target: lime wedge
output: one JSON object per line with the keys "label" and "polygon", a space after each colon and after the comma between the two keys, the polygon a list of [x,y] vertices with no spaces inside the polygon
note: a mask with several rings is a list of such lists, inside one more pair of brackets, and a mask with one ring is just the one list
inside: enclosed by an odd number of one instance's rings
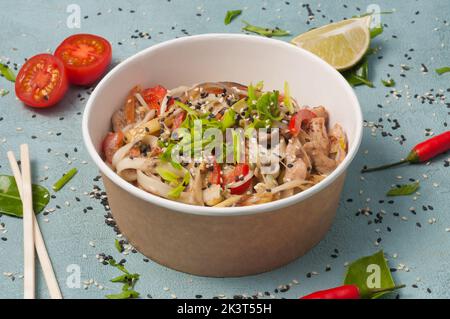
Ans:
{"label": "lime wedge", "polygon": [[326,25],[299,35],[290,41],[297,46],[307,50],[315,54],[320,57],[338,70],[345,70],[355,65],[364,55],[369,48],[370,38],[369,26],[371,20],[371,16],[365,16],[365,17],[349,19]]}

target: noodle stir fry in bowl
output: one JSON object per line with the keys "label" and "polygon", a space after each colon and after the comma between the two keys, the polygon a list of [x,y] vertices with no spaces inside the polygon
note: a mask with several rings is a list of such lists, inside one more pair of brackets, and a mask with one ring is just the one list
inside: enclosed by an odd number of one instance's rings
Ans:
{"label": "noodle stir fry in bowl", "polygon": [[101,175],[107,202],[120,233],[139,251],[156,262],[180,271],[198,275],[222,277],[251,275],[271,270],[286,264],[305,254],[323,238],[331,226],[338,207],[348,168],[357,153],[362,135],[362,114],[356,95],[342,75],[325,62],[313,54],[282,41],[261,37],[237,34],[205,34],[171,40],[152,46],[123,61],[102,79],[90,96],[83,117],[83,136],[87,150]]}
{"label": "noodle stir fry in bowl", "polygon": [[145,90],[137,86],[132,89],[122,106],[112,116],[112,132],[108,133],[103,143],[103,153],[106,160],[117,173],[127,181],[150,193],[172,200],[188,204],[224,207],[260,204],[291,196],[318,183],[336,168],[346,155],[347,143],[344,131],[337,122],[329,129],[327,109],[322,106],[310,108],[299,105],[289,92],[289,84],[285,82],[283,94],[278,90],[264,91],[263,82],[246,86],[232,82],[207,82],[190,87],[181,86],[168,91],[160,85]]}

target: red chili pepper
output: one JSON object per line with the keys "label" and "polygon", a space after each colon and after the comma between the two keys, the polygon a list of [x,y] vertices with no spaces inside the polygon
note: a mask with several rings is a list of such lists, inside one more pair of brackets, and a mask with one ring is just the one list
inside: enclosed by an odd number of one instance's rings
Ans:
{"label": "red chili pepper", "polygon": [[356,285],[345,285],[325,290],[315,292],[298,299],[355,299],[368,298],[374,294],[382,292],[389,292],[401,288],[405,287],[405,285],[401,285],[390,288],[374,289],[370,289],[366,295],[362,295],[359,289]]}
{"label": "red chili pepper", "polygon": [[362,169],[362,173],[381,170],[402,164],[407,163],[411,164],[424,162],[450,149],[450,130],[441,134],[431,138],[423,142],[416,145],[404,160],[390,164],[384,165],[378,167],[370,168],[366,168]]}
{"label": "red chili pepper", "polygon": [[305,296],[299,299],[359,299],[361,298],[360,294],[359,289],[356,285],[345,285],[339,287],[318,291]]}

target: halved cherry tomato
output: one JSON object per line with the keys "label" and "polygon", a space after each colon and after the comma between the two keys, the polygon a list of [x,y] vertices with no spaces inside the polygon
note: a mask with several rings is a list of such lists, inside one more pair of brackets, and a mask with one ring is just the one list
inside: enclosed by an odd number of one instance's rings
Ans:
{"label": "halved cherry tomato", "polygon": [[294,136],[298,135],[301,129],[303,123],[306,122],[310,121],[312,118],[316,117],[316,114],[311,111],[307,109],[302,109],[293,115],[289,123],[289,129],[290,133]]}
{"label": "halved cherry tomato", "polygon": [[68,88],[68,82],[63,63],[55,57],[49,54],[38,54],[27,60],[20,70],[16,79],[15,86],[16,96],[28,106],[43,108],[54,105],[62,99]]}
{"label": "halved cherry tomato", "polygon": [[161,104],[162,101],[167,92],[167,90],[163,87],[159,85],[156,86],[151,88],[149,88],[145,89],[142,93],[142,95],[145,101],[148,105],[150,109],[154,109],[158,111],[159,114],[159,112]]}
{"label": "halved cherry tomato", "polygon": [[212,184],[221,184],[221,179],[222,175],[220,163],[219,165],[215,160],[213,164],[213,169],[212,171],[208,173],[208,182]]}
{"label": "halved cherry tomato", "polygon": [[106,70],[112,59],[112,51],[110,43],[105,39],[99,36],[90,34],[77,34],[68,37],[59,45],[55,52],[55,56],[61,59],[65,66],[70,83],[77,85],[89,85],[95,82]]}
{"label": "halved cherry tomato", "polygon": [[[235,168],[223,176],[223,186],[226,187],[230,184],[234,183],[239,181],[239,178],[245,177],[249,173],[250,169],[248,164],[242,163],[235,165]],[[244,193],[248,190],[251,185],[252,181],[250,178],[248,181],[236,187],[230,187],[230,193],[233,194],[239,195]]]}
{"label": "halved cherry tomato", "polygon": [[123,144],[124,134],[120,131],[118,132],[108,132],[108,133],[103,141],[102,145],[102,149],[106,159],[109,163],[112,163],[112,159],[114,154]]}
{"label": "halved cherry tomato", "polygon": [[173,130],[179,128],[183,122],[185,118],[186,114],[186,112],[182,111],[184,112],[181,112],[177,115],[176,116],[173,121],[172,128]]}

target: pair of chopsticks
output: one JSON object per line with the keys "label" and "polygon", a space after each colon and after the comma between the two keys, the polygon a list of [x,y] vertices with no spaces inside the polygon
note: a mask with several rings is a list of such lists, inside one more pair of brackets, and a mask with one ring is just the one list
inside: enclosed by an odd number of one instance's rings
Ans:
{"label": "pair of chopsticks", "polygon": [[39,259],[49,291],[51,299],[62,299],[62,297],[56,277],[54,273],[36,217],[33,211],[31,172],[29,150],[27,144],[21,144],[20,149],[21,163],[22,173],[20,170],[12,150],[7,153],[8,158],[23,205],[23,219],[24,241],[24,299],[35,299],[35,248]]}

